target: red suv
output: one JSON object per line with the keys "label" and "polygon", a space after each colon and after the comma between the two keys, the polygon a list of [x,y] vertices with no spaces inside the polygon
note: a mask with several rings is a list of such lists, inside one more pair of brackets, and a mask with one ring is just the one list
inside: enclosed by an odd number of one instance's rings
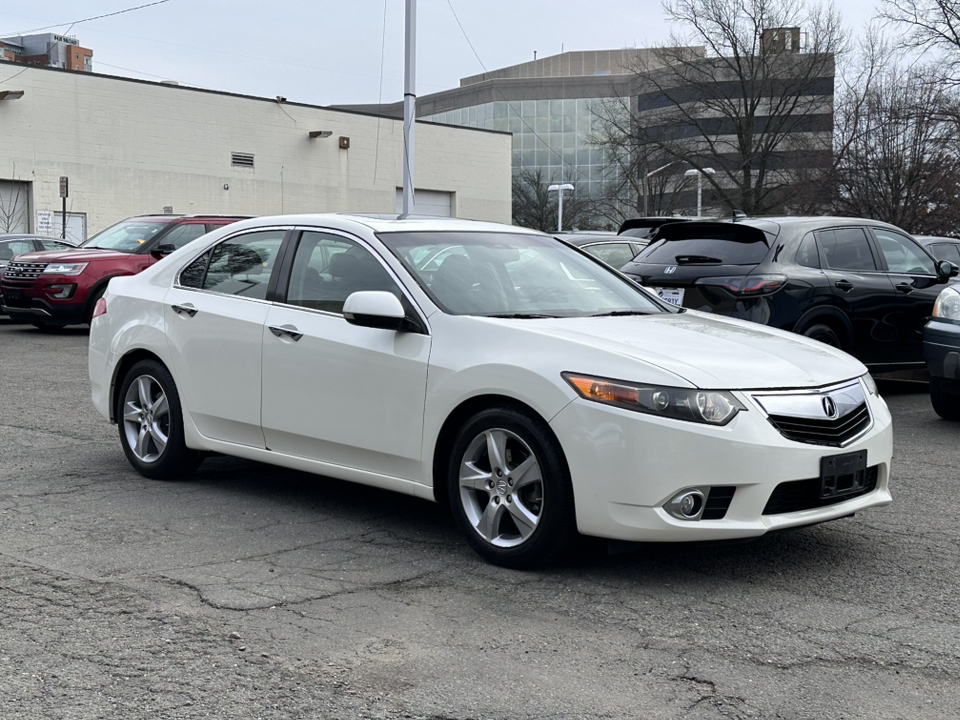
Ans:
{"label": "red suv", "polygon": [[139,273],[167,254],[213,230],[245,218],[240,216],[214,216],[143,215],[130,218],[112,226],[89,239],[79,248],[65,251],[35,252],[20,255],[8,264],[0,278],[1,310],[14,320],[28,322],[40,328],[89,323],[98,298],[103,295],[110,278]]}

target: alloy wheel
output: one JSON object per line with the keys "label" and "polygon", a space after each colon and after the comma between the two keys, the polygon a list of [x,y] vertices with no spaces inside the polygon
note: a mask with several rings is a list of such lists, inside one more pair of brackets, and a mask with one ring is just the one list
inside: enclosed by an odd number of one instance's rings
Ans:
{"label": "alloy wheel", "polygon": [[130,449],[137,459],[144,463],[154,463],[161,457],[168,442],[170,430],[170,410],[167,396],[159,382],[150,375],[141,375],[130,384],[125,395],[123,407],[123,418],[125,438]]}
{"label": "alloy wheel", "polygon": [[459,463],[459,487],[460,501],[468,522],[482,539],[494,547],[509,548],[520,545],[530,538],[539,525],[543,506],[544,483],[539,462],[529,445],[517,434],[503,428],[491,428],[480,433],[468,445]]}

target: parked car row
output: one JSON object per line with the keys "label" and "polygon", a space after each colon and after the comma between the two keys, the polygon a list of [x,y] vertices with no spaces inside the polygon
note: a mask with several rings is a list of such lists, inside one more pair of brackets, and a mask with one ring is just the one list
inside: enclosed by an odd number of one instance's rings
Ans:
{"label": "parked car row", "polygon": [[620,234],[578,234],[556,238],[512,227],[448,219],[383,216],[304,215],[254,219],[153,216],[129,219],[63,254],[31,253],[13,258],[0,281],[4,310],[36,324],[90,321],[89,370],[95,407],[118,428],[121,447],[134,469],[150,478],[189,476],[209,453],[222,453],[403,492],[448,504],[467,543],[491,563],[530,568],[562,555],[580,534],[625,541],[688,541],[747,538],[843,517],[888,503],[892,433],[889,413],[867,369],[916,364],[924,319],[932,317],[922,349],[931,365],[933,405],[942,416],[956,419],[960,350],[960,286],[943,287],[959,270],[892,226],[847,218],[788,218],[640,223]]}

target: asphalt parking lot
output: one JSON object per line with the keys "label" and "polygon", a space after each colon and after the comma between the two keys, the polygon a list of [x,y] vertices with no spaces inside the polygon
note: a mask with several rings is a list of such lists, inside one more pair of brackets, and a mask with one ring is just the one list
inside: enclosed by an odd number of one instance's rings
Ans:
{"label": "asphalt parking lot", "polygon": [[956,718],[960,713],[960,529],[952,509],[960,477],[960,427],[935,416],[923,385],[887,383],[881,387],[895,417],[894,505],[848,519],[735,545],[645,546],[610,557],[589,543],[564,566],[540,572],[513,572],[485,564],[465,546],[447,515],[435,505],[382,491],[229,458],[209,459],[191,482],[147,481],[128,467],[113,428],[91,408],[87,376],[85,327],[50,335],[0,319],[0,718],[428,718],[432,720],[569,718]]}

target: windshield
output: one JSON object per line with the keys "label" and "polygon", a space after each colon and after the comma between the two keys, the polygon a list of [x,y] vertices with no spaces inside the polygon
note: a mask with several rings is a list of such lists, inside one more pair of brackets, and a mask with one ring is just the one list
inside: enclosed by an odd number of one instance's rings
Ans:
{"label": "windshield", "polygon": [[479,232],[385,233],[378,236],[404,264],[421,286],[442,309],[449,314],[503,317],[572,317],[673,312],[633,284],[607,269],[600,263],[552,238],[535,235]]}
{"label": "windshield", "polygon": [[134,253],[168,225],[170,221],[147,221],[134,219],[123,221],[110,227],[87,240],[81,247],[89,249],[107,249],[130,253]]}

